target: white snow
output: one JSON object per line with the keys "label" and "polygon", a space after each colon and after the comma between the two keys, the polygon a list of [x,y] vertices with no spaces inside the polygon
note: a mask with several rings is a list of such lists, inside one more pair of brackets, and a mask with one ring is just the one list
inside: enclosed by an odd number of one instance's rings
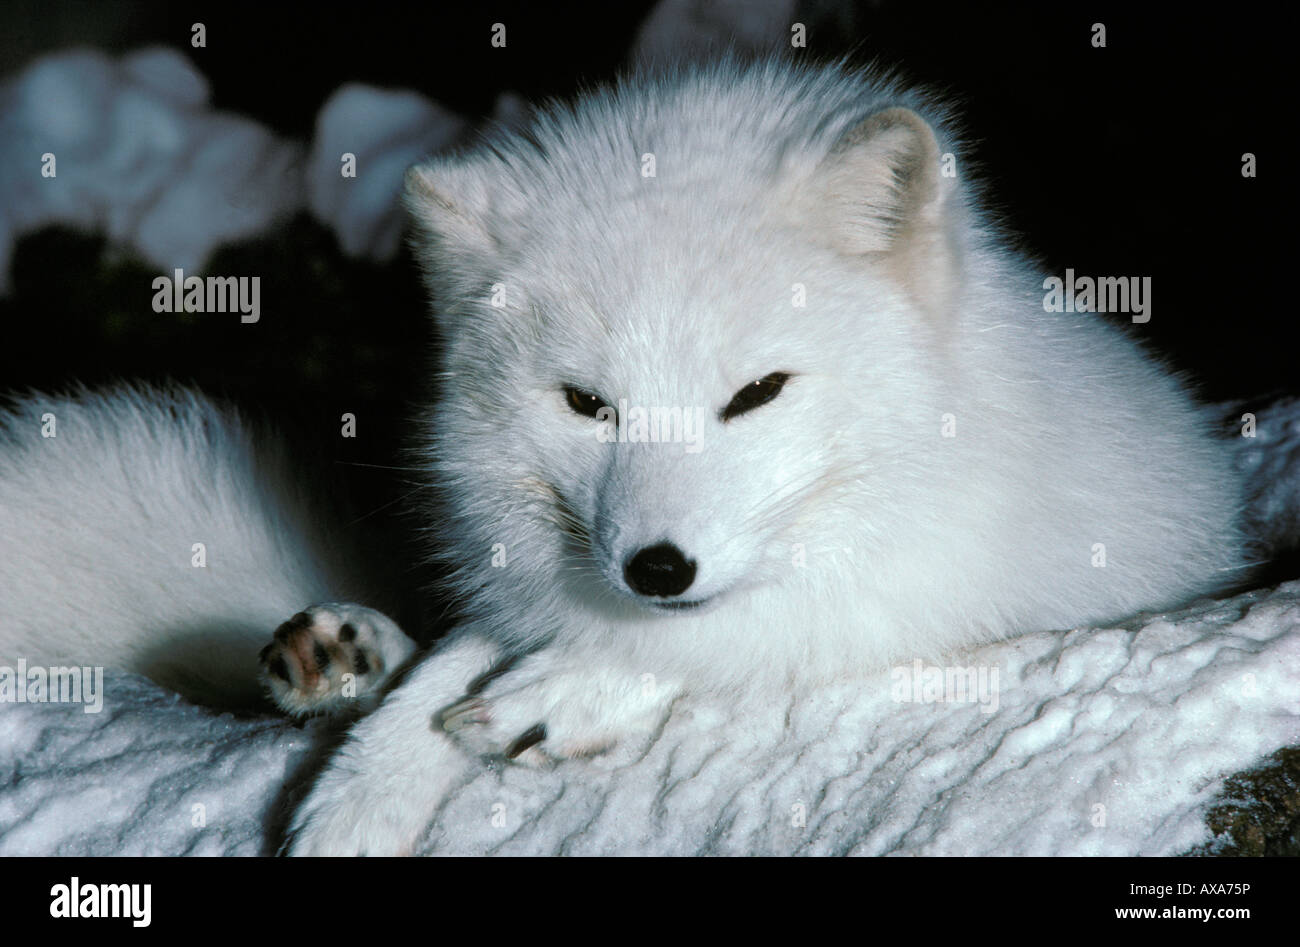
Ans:
{"label": "white snow", "polygon": [[[398,200],[405,170],[422,157],[453,143],[465,131],[466,121],[416,93],[408,91],[387,91],[354,83],[341,87],[328,99],[318,116],[308,167],[308,201],[313,215],[334,229],[344,253],[387,260],[398,251],[402,229],[402,215]],[[356,178],[349,178],[342,175],[343,155],[352,154],[356,165]]]}
{"label": "white snow", "polygon": [[108,671],[103,711],[88,715],[80,704],[3,703],[0,713],[0,854],[174,855],[260,854],[266,834],[259,819],[308,745],[307,732],[276,718],[242,721],[196,708],[138,676]]}
{"label": "white snow", "polygon": [[[417,93],[348,83],[336,90],[321,108],[310,147],[281,137],[250,119],[212,110],[207,81],[187,58],[173,49],[154,46],[114,59],[97,50],[75,49],[40,57],[0,84],[0,220],[0,295],[10,289],[10,259],[18,237],[52,223],[103,233],[162,270],[202,274],[205,261],[220,244],[254,235],[304,206],[334,231],[345,254],[380,261],[390,260],[399,249],[402,223],[398,199],[403,173],[415,160],[464,140],[471,123]],[[792,0],[705,2],[701,0],[662,0],[644,20],[628,56],[632,61],[700,56],[721,44],[758,50],[786,43],[794,6]],[[505,125],[519,124],[527,109],[522,99],[508,90],[497,97],[492,120]],[[356,157],[356,177],[340,174],[345,152]],[[42,175],[45,154],[55,155],[56,176]]]}
{"label": "white snow", "polygon": [[[210,253],[223,242],[256,234],[302,204],[302,149],[249,119],[209,109],[207,82],[182,55],[164,48],[149,48],[114,60],[95,50],[70,50],[41,58],[0,86],[0,187],[0,292],[7,289],[13,244],[22,234],[54,222],[105,233],[112,242],[128,247],[159,268],[199,271]],[[42,172],[49,164],[46,155],[53,155],[53,176]]]}
{"label": "white snow", "polygon": [[[402,221],[398,199],[405,169],[421,157],[457,142],[470,123],[414,92],[385,90],[350,82],[336,91],[320,109],[310,150],[248,119],[210,109],[208,83],[184,56],[167,48],[148,48],[114,60],[95,50],[73,50],[42,57],[0,86],[0,165],[8,169],[0,178],[0,293],[8,291],[13,244],[24,234],[54,223],[103,234],[168,273],[175,268],[198,274],[213,251],[223,243],[255,235],[304,206],[335,233],[345,254],[382,261],[391,259],[399,249]],[[521,100],[507,92],[497,102],[497,121],[518,121]],[[355,177],[341,174],[344,153],[355,155]],[[45,154],[54,155],[54,176],[42,175]]]}
{"label": "white snow", "polygon": [[[646,747],[628,745],[600,758],[570,762],[546,771],[486,764],[448,799],[434,818],[426,849],[437,854],[907,854],[1164,855],[1181,853],[1211,839],[1202,817],[1225,777],[1300,739],[1300,581],[1133,622],[1128,627],[1034,634],[967,654],[961,664],[998,670],[996,702],[900,702],[893,671],[757,708],[680,700],[664,730]],[[79,704],[0,704],[0,854],[256,854],[263,851],[268,812],[317,731],[274,719],[242,721],[189,707],[141,678],[109,672],[104,712],[87,715]],[[195,805],[203,805],[207,823],[195,826]]]}

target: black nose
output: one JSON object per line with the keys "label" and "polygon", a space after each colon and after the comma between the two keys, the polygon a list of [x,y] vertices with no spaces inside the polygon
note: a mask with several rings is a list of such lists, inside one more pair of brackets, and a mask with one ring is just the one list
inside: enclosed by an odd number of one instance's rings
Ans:
{"label": "black nose", "polygon": [[636,593],[647,596],[668,597],[680,594],[692,584],[696,571],[696,563],[686,559],[683,553],[675,546],[665,542],[640,550],[625,563],[624,575],[627,583]]}

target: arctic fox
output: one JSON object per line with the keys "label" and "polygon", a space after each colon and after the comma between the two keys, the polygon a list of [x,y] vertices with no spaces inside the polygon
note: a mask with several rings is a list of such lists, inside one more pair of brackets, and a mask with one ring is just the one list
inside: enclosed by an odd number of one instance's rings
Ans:
{"label": "arctic fox", "polygon": [[[288,847],[293,853],[411,852],[450,779],[476,754],[534,764],[593,753],[659,726],[679,694],[730,695],[796,688],[1032,630],[1069,628],[1178,604],[1241,582],[1246,564],[1240,477],[1211,417],[1170,372],[1097,314],[1045,312],[1044,275],[996,232],[978,206],[945,111],[921,94],[848,67],[725,63],[637,78],[539,112],[523,133],[497,132],[485,148],[413,167],[404,194],[441,335],[440,396],[422,435],[438,500],[426,517],[467,618],[357,723],[294,817]],[[285,710],[308,713],[374,694],[415,649],[391,620],[364,605],[319,604],[270,629],[311,602],[344,602],[346,562],[332,563],[284,467],[237,419],[192,393],[137,390],[59,399],[27,397],[5,421],[0,452],[0,655],[120,664],[197,691],[254,685],[257,669]],[[185,640],[207,649],[197,668],[171,658]],[[206,568],[193,568],[195,543],[205,543]],[[42,417],[57,421],[57,437],[42,438]]]}

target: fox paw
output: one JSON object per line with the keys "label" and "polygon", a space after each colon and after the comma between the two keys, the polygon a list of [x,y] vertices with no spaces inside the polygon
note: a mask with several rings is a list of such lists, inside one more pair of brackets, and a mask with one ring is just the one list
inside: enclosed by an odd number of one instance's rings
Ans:
{"label": "fox paw", "polygon": [[541,652],[488,672],[470,686],[468,694],[436,715],[435,721],[467,750],[478,755],[497,757],[538,768],[563,759],[590,756],[604,752],[625,737],[650,732],[661,722],[678,691],[675,686],[656,681],[653,675],[575,665]]}
{"label": "fox paw", "polygon": [[334,771],[328,771],[299,808],[280,852],[288,856],[345,857],[368,856],[394,857],[411,855],[422,830],[433,814],[410,800],[385,796],[385,784],[376,785],[363,775],[352,774],[346,779]]}
{"label": "fox paw", "polygon": [[415,645],[394,622],[378,611],[354,604],[329,603],[312,607],[297,614],[276,629],[273,640],[260,654],[262,677],[277,705],[292,716],[339,712],[363,706],[362,702],[378,693],[381,687],[415,650]]}

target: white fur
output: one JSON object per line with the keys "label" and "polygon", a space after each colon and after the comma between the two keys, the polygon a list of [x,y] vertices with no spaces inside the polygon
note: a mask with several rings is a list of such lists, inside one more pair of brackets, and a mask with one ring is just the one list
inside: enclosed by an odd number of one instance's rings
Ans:
{"label": "white fur", "polygon": [[[546,724],[546,740],[519,759],[571,756],[656,725],[679,692],[781,691],[1033,630],[1070,628],[1172,605],[1231,586],[1244,575],[1240,479],[1213,420],[1154,359],[1096,315],[1043,312],[1043,275],[984,221],[942,110],[891,83],[839,70],[727,64],[656,80],[640,79],[540,115],[529,135],[413,170],[407,188],[445,347],[442,399],[428,420],[428,461],[443,501],[428,517],[472,622],[358,727],[295,821],[295,852],[409,851],[453,765],[437,716],[470,679],[502,656],[530,653],[483,689],[468,714],[454,715],[454,739],[475,752],[502,752],[532,723]],[[246,449],[224,434],[159,462],[155,440],[192,435],[131,432],[149,409],[130,399],[98,402],[91,419],[109,431],[84,458],[69,462],[10,432],[0,494],[11,504],[3,558],[11,571],[11,528],[41,562],[34,588],[19,565],[18,627],[31,642],[43,610],[83,617],[109,611],[113,637],[159,627],[157,614],[215,616],[244,604],[244,621],[327,597],[259,491],[238,485]],[[637,405],[707,408],[699,453],[681,444],[599,444],[593,421],[568,409],[561,388],[571,384]],[[627,555],[667,538],[696,560],[700,610],[669,613],[646,607],[621,580]],[[217,596],[186,571],[189,542],[245,529],[248,569]],[[777,370],[794,375],[776,400],[724,424],[717,414],[743,385]],[[89,497],[90,541],[66,523],[31,524],[67,515],[69,490]],[[254,565],[272,556],[301,561],[301,584],[266,575]],[[189,465],[197,461],[227,472],[215,494]],[[957,154],[958,178],[940,177],[937,158]],[[194,488],[220,515],[195,519]],[[807,308],[791,307],[794,283],[807,287]],[[154,482],[163,499],[144,503],[140,483]],[[69,562],[91,583],[68,590]],[[656,176],[640,175],[644,154],[655,155]],[[492,306],[493,285],[504,284],[506,308]],[[955,416],[956,437],[941,437],[946,414]]]}
{"label": "white fur", "polygon": [[[118,666],[140,671],[198,700],[226,706],[245,705],[258,697],[257,655],[276,626],[307,603],[329,599],[347,590],[329,561],[331,546],[314,533],[295,484],[303,480],[286,467],[272,438],[256,439],[236,416],[185,390],[122,389],[63,397],[29,395],[0,417],[0,661],[9,666],[22,657],[33,663]],[[195,543],[203,543],[206,565],[195,566]],[[53,416],[53,437],[44,437],[46,415]]]}

